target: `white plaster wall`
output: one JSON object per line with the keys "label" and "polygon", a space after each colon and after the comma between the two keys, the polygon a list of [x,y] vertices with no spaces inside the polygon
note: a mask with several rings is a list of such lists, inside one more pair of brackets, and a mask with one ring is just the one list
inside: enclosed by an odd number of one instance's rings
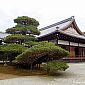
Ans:
{"label": "white plaster wall", "polygon": [[81,47],[85,47],[85,44],[83,44],[79,43],[80,48]]}
{"label": "white plaster wall", "polygon": [[70,42],[70,45],[73,46],[78,46],[78,43]]}
{"label": "white plaster wall", "polygon": [[69,41],[59,40],[58,39],[58,44],[69,45]]}

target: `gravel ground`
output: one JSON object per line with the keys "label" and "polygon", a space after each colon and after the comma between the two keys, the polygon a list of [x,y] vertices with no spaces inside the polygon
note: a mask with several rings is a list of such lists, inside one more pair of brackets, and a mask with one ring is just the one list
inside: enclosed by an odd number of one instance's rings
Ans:
{"label": "gravel ground", "polygon": [[29,76],[17,78],[2,80],[0,80],[0,85],[85,85],[85,63],[74,63],[76,64],[73,63],[69,64],[70,68],[69,66],[69,70],[68,68],[65,72],[61,72],[57,73],[57,75],[53,77],[51,76]]}

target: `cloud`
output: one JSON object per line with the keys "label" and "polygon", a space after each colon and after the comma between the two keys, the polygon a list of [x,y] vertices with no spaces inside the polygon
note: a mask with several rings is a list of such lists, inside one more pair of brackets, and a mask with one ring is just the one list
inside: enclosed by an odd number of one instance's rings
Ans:
{"label": "cloud", "polygon": [[0,31],[5,31],[6,29],[15,25],[13,21],[13,19],[17,18],[19,16],[27,16],[32,17],[36,19],[40,22],[40,24],[39,28],[41,28],[48,25],[52,24],[67,18],[74,15],[76,19],[78,26],[82,29],[80,30],[85,31],[84,27],[85,29],[84,21],[85,23],[85,12],[84,7],[85,9],[84,0],[80,1],[82,0],[1,0],[0,3]]}

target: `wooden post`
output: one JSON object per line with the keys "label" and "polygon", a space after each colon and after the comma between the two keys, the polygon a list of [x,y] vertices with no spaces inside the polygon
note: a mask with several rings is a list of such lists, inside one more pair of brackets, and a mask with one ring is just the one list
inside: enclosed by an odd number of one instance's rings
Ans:
{"label": "wooden post", "polygon": [[69,42],[69,53],[70,51],[70,40]]}

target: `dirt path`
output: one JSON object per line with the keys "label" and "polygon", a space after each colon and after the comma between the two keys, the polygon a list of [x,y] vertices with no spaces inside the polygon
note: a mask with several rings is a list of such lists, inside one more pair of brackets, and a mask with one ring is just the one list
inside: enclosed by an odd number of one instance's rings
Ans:
{"label": "dirt path", "polygon": [[64,72],[60,72],[55,76],[53,77],[49,76],[51,77],[45,76],[28,76],[16,78],[3,80],[0,80],[0,85],[85,85],[85,63],[77,63],[79,64],[75,63],[76,64],[69,64],[70,66],[71,67]]}
{"label": "dirt path", "polygon": [[14,78],[18,78],[19,76],[8,74],[6,74],[0,73],[0,80],[9,79]]}

